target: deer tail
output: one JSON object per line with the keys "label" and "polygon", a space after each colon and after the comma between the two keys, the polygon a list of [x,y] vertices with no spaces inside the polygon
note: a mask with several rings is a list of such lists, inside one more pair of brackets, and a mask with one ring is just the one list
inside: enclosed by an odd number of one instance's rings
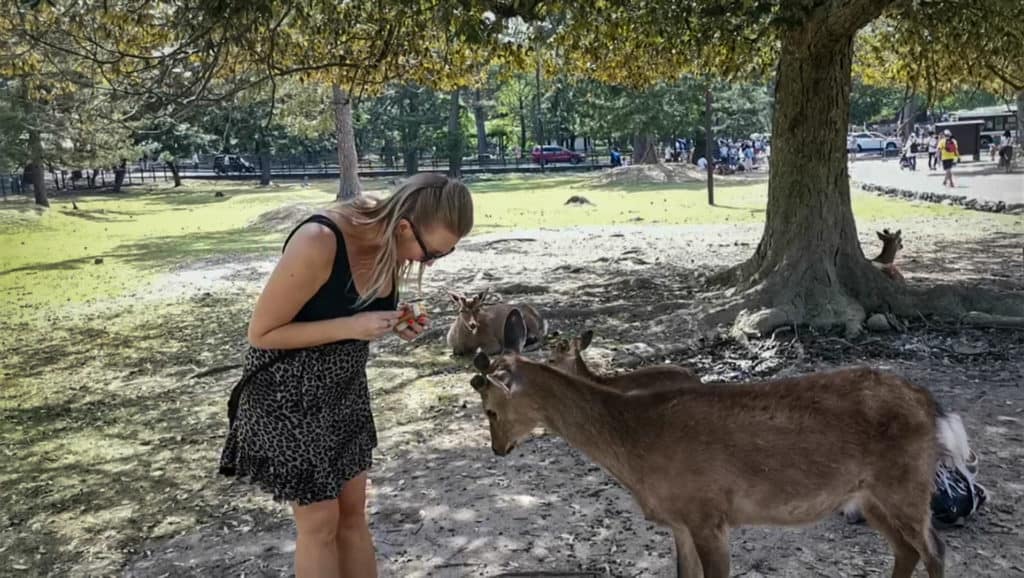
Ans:
{"label": "deer tail", "polygon": [[967,434],[959,415],[952,413],[939,415],[936,422],[940,453],[939,458],[945,465],[959,469],[965,469],[971,453]]}

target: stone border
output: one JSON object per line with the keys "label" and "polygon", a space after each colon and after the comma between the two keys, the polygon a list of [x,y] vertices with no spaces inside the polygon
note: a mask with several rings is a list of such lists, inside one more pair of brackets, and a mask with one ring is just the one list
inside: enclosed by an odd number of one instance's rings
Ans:
{"label": "stone border", "polygon": [[1000,213],[1017,214],[1024,214],[1024,203],[1014,203],[1008,204],[1002,201],[983,201],[962,195],[914,191],[854,181],[855,185],[865,191],[872,192],[878,195],[913,200],[959,206],[971,210]]}

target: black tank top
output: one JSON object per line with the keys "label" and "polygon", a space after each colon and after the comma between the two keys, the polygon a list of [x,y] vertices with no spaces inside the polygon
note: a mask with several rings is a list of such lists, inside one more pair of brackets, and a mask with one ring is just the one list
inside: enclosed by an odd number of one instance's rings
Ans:
{"label": "black tank top", "polygon": [[311,222],[320,224],[330,229],[336,238],[337,245],[336,252],[330,276],[313,297],[309,299],[295,317],[293,321],[300,322],[323,320],[349,316],[365,311],[384,311],[397,309],[398,292],[394,287],[390,295],[374,299],[361,308],[357,308],[356,303],[359,297],[354,284],[344,238],[336,223],[326,216],[317,214],[308,218],[292,230],[285,242],[285,247],[299,228]]}

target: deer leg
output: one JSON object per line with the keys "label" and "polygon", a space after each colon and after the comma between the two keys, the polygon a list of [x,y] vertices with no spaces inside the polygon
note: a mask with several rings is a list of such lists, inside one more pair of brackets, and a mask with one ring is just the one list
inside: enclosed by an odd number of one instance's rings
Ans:
{"label": "deer leg", "polygon": [[911,578],[920,557],[917,550],[903,536],[899,529],[890,519],[884,508],[872,499],[865,499],[862,511],[869,525],[881,533],[893,548],[895,562],[891,578]]}
{"label": "deer leg", "polygon": [[680,526],[673,529],[676,551],[677,562],[676,566],[677,578],[701,578],[703,575],[700,559],[695,547],[692,536],[689,530],[686,526]]}
{"label": "deer leg", "polygon": [[723,526],[704,528],[692,532],[693,541],[699,557],[705,578],[730,578],[730,565],[728,539],[728,530]]}

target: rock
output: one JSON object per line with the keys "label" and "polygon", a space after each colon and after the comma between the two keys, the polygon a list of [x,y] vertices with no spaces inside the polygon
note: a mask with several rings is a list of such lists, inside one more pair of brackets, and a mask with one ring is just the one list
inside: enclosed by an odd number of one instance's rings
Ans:
{"label": "rock", "polygon": [[893,328],[885,314],[879,313],[870,316],[867,320],[865,324],[868,329],[875,332],[887,332],[892,330]]}
{"label": "rock", "polygon": [[104,259],[100,257],[98,257],[94,259],[94,264],[102,264],[104,263]]}
{"label": "rock", "polygon": [[214,194],[215,198],[221,198],[225,197],[224,193],[221,191],[216,191]]}

